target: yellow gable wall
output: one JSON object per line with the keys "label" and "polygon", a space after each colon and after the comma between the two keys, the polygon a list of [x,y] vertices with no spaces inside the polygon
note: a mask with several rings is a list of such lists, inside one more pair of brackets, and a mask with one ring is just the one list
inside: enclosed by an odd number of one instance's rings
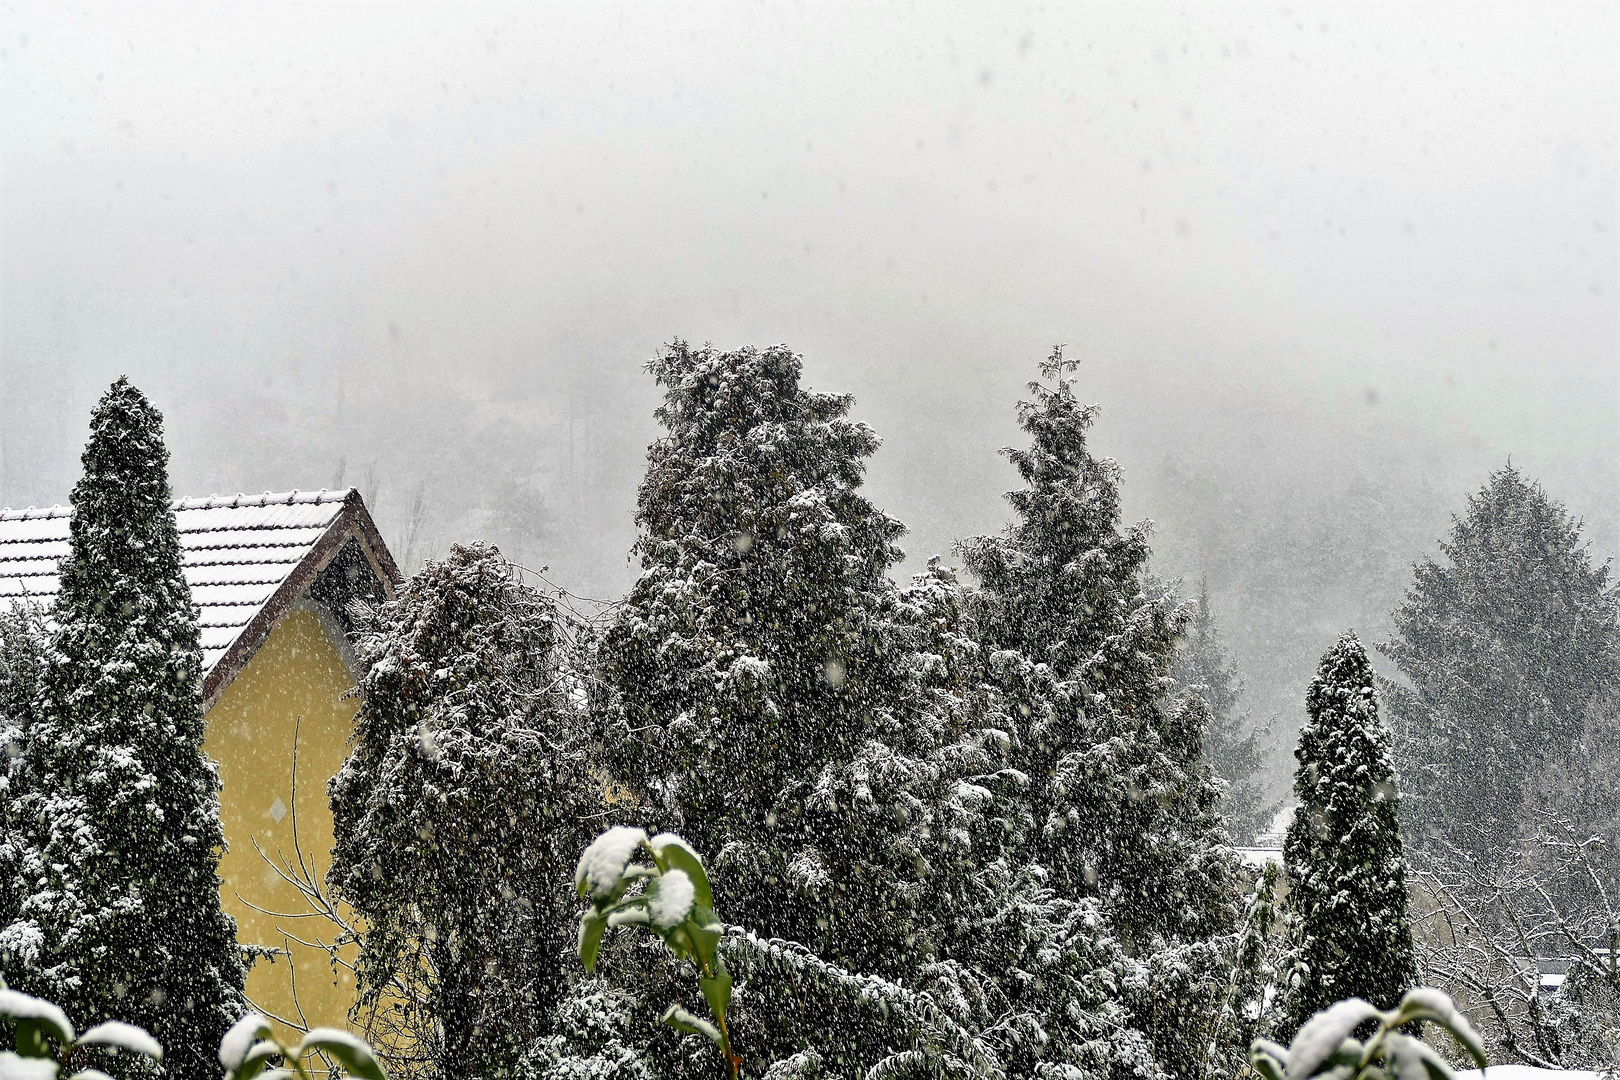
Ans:
{"label": "yellow gable wall", "polygon": [[[345,1026],[354,998],[354,978],[348,967],[334,966],[324,950],[299,945],[289,937],[331,942],[338,930],[324,918],[291,918],[286,915],[311,910],[298,889],[280,877],[253,843],[273,860],[285,860],[299,873],[294,844],[293,753],[297,732],[297,851],[302,853],[305,870],[323,887],[333,841],[333,824],[325,786],[345,759],[359,702],[344,696],[354,681],[315,612],[296,609],[283,616],[259,650],[208,710],[204,752],[218,762],[221,782],[221,813],[228,850],[220,864],[223,908],[237,920],[239,942],[290,950],[291,955],[257,959],[250,971],[246,990],[254,1004],[272,1018],[301,1019],[301,1026]],[[351,944],[344,953],[352,963],[355,948]],[[280,918],[255,909],[283,913]]]}

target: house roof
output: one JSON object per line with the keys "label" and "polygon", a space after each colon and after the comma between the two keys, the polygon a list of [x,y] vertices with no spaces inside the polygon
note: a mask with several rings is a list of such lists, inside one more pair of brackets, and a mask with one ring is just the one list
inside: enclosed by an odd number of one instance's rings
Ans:
{"label": "house roof", "polygon": [[[185,574],[200,621],[205,703],[209,706],[265,639],[277,619],[303,598],[320,573],[352,538],[387,596],[402,578],[355,488],[339,491],[291,492],[181,499],[174,503]],[[59,590],[57,563],[69,553],[70,506],[0,511],[0,603],[32,599],[49,607]]]}

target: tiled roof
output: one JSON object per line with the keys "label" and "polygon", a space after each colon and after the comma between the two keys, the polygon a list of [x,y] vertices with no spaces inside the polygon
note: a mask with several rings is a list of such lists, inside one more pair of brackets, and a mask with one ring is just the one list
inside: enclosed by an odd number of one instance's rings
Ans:
{"label": "tiled roof", "polygon": [[[186,579],[199,614],[204,673],[209,673],[300,566],[320,548],[329,552],[331,545],[321,543],[336,526],[346,532],[344,510],[351,502],[360,507],[358,494],[353,488],[341,491],[294,492],[181,499],[174,504]],[[69,553],[70,506],[0,511],[0,604],[32,597],[49,607],[58,591],[57,562]]]}

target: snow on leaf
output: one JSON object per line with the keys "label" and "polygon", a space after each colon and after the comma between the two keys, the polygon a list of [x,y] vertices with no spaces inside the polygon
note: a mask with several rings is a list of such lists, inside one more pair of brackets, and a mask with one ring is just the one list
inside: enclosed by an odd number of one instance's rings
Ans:
{"label": "snow on leaf", "polygon": [[611,896],[636,849],[648,839],[643,829],[626,826],[614,826],[594,840],[582,855],[576,869],[575,884],[581,895],[594,900],[605,899]]}
{"label": "snow on leaf", "polygon": [[654,925],[665,930],[669,930],[683,922],[691,914],[696,890],[693,882],[684,870],[674,869],[661,876],[649,890],[649,914]]}
{"label": "snow on leaf", "polygon": [[346,1073],[363,1080],[386,1080],[386,1075],[366,1042],[348,1031],[334,1028],[314,1028],[307,1033],[296,1052],[296,1056],[301,1058],[311,1052],[322,1052],[336,1059]]}
{"label": "snow on leaf", "polygon": [[15,1021],[34,1021],[52,1029],[51,1034],[65,1047],[73,1041],[74,1029],[63,1010],[52,1003],[14,990],[0,990],[0,1015]]}
{"label": "snow on leaf", "polygon": [[119,1021],[106,1021],[83,1033],[78,1040],[79,1044],[104,1045],[144,1055],[161,1061],[163,1053],[161,1045],[145,1030],[135,1025]]}
{"label": "snow on leaf", "polygon": [[1361,1023],[1378,1015],[1379,1010],[1364,999],[1357,997],[1341,1001],[1312,1017],[1300,1030],[1290,1046],[1287,1068],[1288,1080],[1303,1080],[1315,1074],[1318,1070]]}
{"label": "snow on leaf", "polygon": [[272,1033],[270,1024],[264,1017],[256,1013],[249,1013],[233,1025],[221,1040],[218,1058],[227,1071],[234,1071],[240,1067],[248,1052],[257,1041],[269,1037]]}
{"label": "snow on leaf", "polygon": [[12,1052],[0,1052],[0,1080],[55,1080],[58,1074],[58,1066],[54,1060],[47,1058],[23,1058]]}

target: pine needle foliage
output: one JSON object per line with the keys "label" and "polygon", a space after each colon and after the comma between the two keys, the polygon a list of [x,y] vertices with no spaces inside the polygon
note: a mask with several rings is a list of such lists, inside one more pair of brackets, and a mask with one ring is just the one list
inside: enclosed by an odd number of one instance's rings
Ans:
{"label": "pine needle foliage", "polygon": [[1284,859],[1288,879],[1292,948],[1286,971],[1286,1031],[1294,1031],[1315,1013],[1344,998],[1359,997],[1389,1009],[1417,982],[1412,937],[1407,915],[1406,869],[1398,818],[1399,805],[1389,732],[1379,716],[1372,669],[1356,634],[1347,631],[1324,656],[1306,697],[1309,718],[1299,734],[1294,792],[1298,806],[1285,838]]}
{"label": "pine needle foliage", "polygon": [[162,1063],[165,1074],[185,1080],[215,1080],[219,1066],[210,1050],[244,1008],[244,971],[233,920],[221,912],[218,860],[223,847],[216,768],[203,754],[199,629],[185,580],[168,479],[160,413],[123,377],[96,404],[72,504],[70,553],[60,564],[61,587],[54,609],[56,629],[45,657],[35,714],[26,734],[27,779],[18,817],[37,823],[21,866],[26,890],[17,919],[0,934],[14,984],[56,1001],[89,1023],[118,1016],[140,1023],[172,1050]]}

